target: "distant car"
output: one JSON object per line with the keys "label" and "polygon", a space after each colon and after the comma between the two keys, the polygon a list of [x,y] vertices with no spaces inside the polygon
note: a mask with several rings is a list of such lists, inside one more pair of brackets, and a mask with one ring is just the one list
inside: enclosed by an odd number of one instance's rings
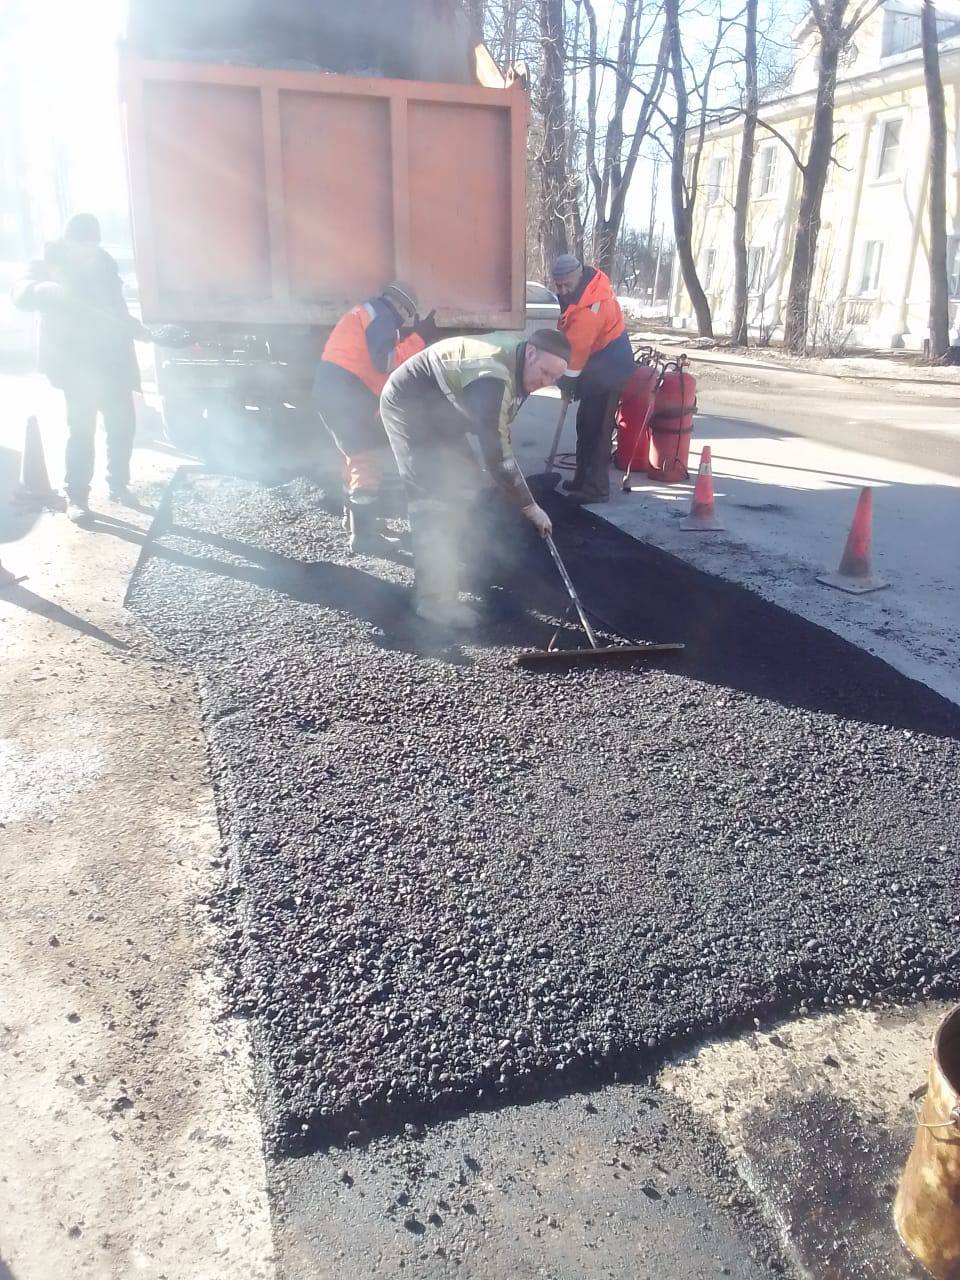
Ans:
{"label": "distant car", "polygon": [[528,281],[526,285],[526,316],[525,333],[528,335],[540,328],[555,328],[560,317],[560,306],[557,298],[550,290],[540,283]]}

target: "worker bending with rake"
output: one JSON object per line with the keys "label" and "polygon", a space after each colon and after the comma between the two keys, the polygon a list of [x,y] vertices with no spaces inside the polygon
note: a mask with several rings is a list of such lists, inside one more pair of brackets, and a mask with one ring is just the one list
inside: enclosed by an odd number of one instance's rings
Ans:
{"label": "worker bending with rake", "polygon": [[554,282],[562,313],[558,326],[569,340],[572,351],[570,366],[559,387],[566,399],[579,401],[577,420],[576,470],[572,480],[562,484],[572,501],[586,504],[608,501],[610,489],[609,468],[616,409],[623,388],[634,372],[634,357],[620,307],[608,277],[597,268],[583,265],[573,254],[560,255],[553,265]]}
{"label": "worker bending with rake", "polygon": [[[418,303],[412,286],[396,280],[385,286],[380,295],[352,308],[338,322],[327,341],[315,373],[312,396],[321,420],[344,458],[347,490],[345,516],[349,531],[349,545],[352,552],[383,553],[392,547],[377,531],[377,503],[382,480],[380,451],[386,443],[378,417],[379,397],[391,372],[439,336],[433,311],[423,321],[417,317]],[[401,338],[401,330],[412,323],[412,332]]]}
{"label": "worker bending with rake", "polygon": [[527,341],[515,334],[495,333],[478,338],[446,338],[411,358],[391,375],[381,396],[380,415],[407,491],[415,574],[415,609],[420,616],[441,626],[470,628],[478,618],[459,598],[459,548],[469,493],[466,486],[475,466],[467,437],[475,437],[488,472],[510,502],[544,536],[553,532],[549,516],[534,500],[512,451],[510,426],[524,400],[535,391],[557,383],[569,365],[570,344],[565,336],[552,329],[536,331]]}

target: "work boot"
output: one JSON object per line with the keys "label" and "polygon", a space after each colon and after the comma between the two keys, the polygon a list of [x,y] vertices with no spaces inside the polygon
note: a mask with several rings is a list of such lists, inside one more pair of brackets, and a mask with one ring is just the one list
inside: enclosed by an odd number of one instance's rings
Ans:
{"label": "work boot", "polygon": [[582,482],[575,477],[562,480],[561,487],[566,492],[581,490],[582,486]]}
{"label": "work boot", "polygon": [[74,524],[81,525],[88,523],[91,518],[91,513],[86,500],[68,498],[66,509],[67,518]]}
{"label": "work boot", "polygon": [[350,499],[347,505],[346,513],[349,530],[349,549],[351,553],[394,556],[397,549],[396,543],[382,535],[378,528],[375,503]]}

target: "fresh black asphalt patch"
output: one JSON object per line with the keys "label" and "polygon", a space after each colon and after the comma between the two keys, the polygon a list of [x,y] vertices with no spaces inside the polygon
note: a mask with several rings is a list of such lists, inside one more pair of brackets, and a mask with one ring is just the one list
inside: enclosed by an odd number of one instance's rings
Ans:
{"label": "fresh black asphalt patch", "polygon": [[[795,1011],[948,995],[960,990],[956,856],[960,711],[860,650],[735,586],[700,573],[577,511],[559,516],[558,541],[589,601],[623,631],[643,639],[686,641],[686,653],[659,666],[532,674],[509,665],[515,649],[545,643],[566,603],[544,550],[520,528],[498,539],[482,583],[490,620],[466,646],[453,645],[415,621],[407,608],[408,567],[344,554],[344,533],[303,481],[272,490],[238,479],[183,473],[168,496],[129,597],[132,607],[198,674],[229,874],[227,923],[240,974],[239,1002],[252,1014],[265,1071],[269,1135],[281,1150],[364,1138],[445,1113],[540,1096],[639,1073],[679,1042]],[[475,540],[497,520],[475,522]]]}

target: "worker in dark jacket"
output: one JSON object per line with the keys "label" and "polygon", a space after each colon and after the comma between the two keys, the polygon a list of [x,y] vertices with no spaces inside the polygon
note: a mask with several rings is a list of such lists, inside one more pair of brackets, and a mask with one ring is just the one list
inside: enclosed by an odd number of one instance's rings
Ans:
{"label": "worker in dark jacket", "polygon": [[134,391],[140,390],[140,376],[133,340],[151,340],[151,334],[128,312],[116,261],[100,247],[100,226],[93,214],[79,213],[68,220],[61,239],[46,244],[42,258],[32,262],[12,293],[17,307],[40,313],[39,367],[53,385],[64,392],[68,430],[65,470],[65,485],[70,519],[82,524],[89,516],[88,500],[95,462],[95,438],[98,413],[102,418],[107,440],[107,478],[112,501],[130,503],[130,466],[135,430]]}
{"label": "worker in dark jacket", "polygon": [[458,550],[470,476],[477,468],[466,437],[473,435],[491,477],[512,504],[544,536],[552,531],[548,515],[535,501],[513,455],[510,426],[524,400],[532,393],[557,382],[567,368],[571,345],[561,333],[549,329],[536,331],[527,341],[515,334],[493,333],[482,337],[444,339],[408,360],[389,378],[380,400],[380,414],[407,492],[415,568],[416,612],[422,617],[445,627],[471,627],[477,616],[458,599]]}
{"label": "worker in dark jacket", "polygon": [[562,311],[558,327],[570,341],[572,352],[570,367],[559,387],[566,398],[578,400],[576,468],[572,481],[563,483],[571,500],[585,504],[608,501],[610,457],[616,410],[622,389],[634,372],[634,359],[622,312],[608,277],[599,269],[581,264],[577,258],[569,254],[558,257],[553,266],[554,283]]}
{"label": "worker in dark jacket", "polygon": [[[385,286],[380,295],[354,307],[341,318],[328,339],[314,377],[313,396],[319,415],[345,460],[347,498],[346,513],[350,536],[350,550],[378,553],[389,547],[376,528],[376,503],[383,476],[379,452],[387,443],[378,416],[380,395],[392,371],[439,336],[433,311],[423,321],[417,317],[418,303],[412,286],[397,280]],[[412,324],[412,331],[403,338],[400,331]]]}

